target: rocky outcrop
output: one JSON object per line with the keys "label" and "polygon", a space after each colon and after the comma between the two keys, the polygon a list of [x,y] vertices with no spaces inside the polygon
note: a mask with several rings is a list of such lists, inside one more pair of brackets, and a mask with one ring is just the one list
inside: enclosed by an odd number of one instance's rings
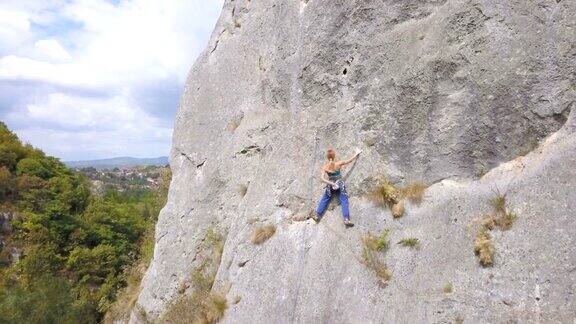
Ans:
{"label": "rocky outcrop", "polygon": [[[217,227],[227,235],[214,289],[226,292],[229,301],[241,296],[239,303],[229,302],[223,321],[252,323],[321,322],[507,322],[572,322],[576,314],[576,256],[572,248],[576,242],[576,111],[569,117],[575,101],[576,49],[574,38],[576,4],[572,1],[412,0],[390,1],[271,1],[227,0],[209,45],[190,72],[176,120],[171,161],[173,176],[168,201],[158,220],[154,258],[145,276],[132,323],[158,318],[178,295],[188,293],[180,288],[198,262],[206,230]],[[324,152],[330,146],[343,156],[359,148],[364,151],[348,181],[352,216],[357,225],[349,230],[342,227],[338,208],[331,210],[321,222],[292,221],[308,214],[321,194],[322,185],[317,179]],[[499,194],[505,195],[509,207],[518,217],[511,230],[491,232],[495,253],[493,267],[481,267],[472,250],[480,219],[491,210],[490,199]],[[406,203],[405,217],[393,219],[389,210],[374,206],[364,195],[383,174],[399,185],[421,180],[430,185],[421,204]],[[388,227],[391,245],[385,256],[392,277],[385,286],[361,261],[361,234],[379,232]],[[274,223],[277,233],[259,246],[249,242],[254,227]],[[417,251],[394,244],[405,237],[417,237],[422,245]]]}

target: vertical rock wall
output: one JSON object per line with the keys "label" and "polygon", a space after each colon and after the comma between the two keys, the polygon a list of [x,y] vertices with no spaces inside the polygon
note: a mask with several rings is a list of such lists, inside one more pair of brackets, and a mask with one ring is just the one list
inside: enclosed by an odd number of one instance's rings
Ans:
{"label": "vertical rock wall", "polygon": [[[573,120],[567,122],[576,97],[575,3],[571,1],[547,1],[440,0],[416,1],[228,0],[206,50],[192,67],[177,115],[171,159],[173,175],[168,202],[157,223],[155,257],[145,277],[132,322],[159,317],[198,262],[204,234],[214,226],[226,233],[226,242],[214,289],[225,290],[229,301],[241,295],[241,302],[229,305],[224,322],[277,323],[300,322],[452,322],[558,321],[570,323],[575,315],[576,261],[575,178],[576,147]],[[345,231],[339,219],[339,207],[331,210],[320,224],[290,221],[292,217],[306,215],[319,197],[323,186],[316,180],[327,147],[335,148],[342,159],[358,148],[365,150],[348,182],[354,228]],[[489,201],[497,192],[504,193],[518,220],[511,230],[493,233],[496,255],[494,267],[482,269],[472,251],[477,220],[491,209]],[[430,186],[421,205],[408,204],[405,218],[392,220],[389,211],[375,207],[363,196],[382,174],[399,184],[422,180]],[[377,233],[389,227],[392,245],[386,256],[393,277],[385,288],[359,260],[362,248],[359,236],[367,232]],[[248,239],[255,226],[275,223],[276,234],[261,246],[252,245]],[[421,250],[409,250],[394,244],[403,237],[419,237]],[[455,292],[446,295],[441,287],[451,282]]]}

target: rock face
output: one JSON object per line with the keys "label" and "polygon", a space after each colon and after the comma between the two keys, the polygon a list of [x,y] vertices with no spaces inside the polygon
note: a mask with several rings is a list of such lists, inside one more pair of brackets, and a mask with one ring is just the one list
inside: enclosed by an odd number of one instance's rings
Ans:
{"label": "rock face", "polygon": [[[132,322],[158,318],[181,292],[180,286],[196,265],[206,230],[216,227],[227,234],[214,288],[226,292],[228,307],[223,321],[233,323],[312,323],[507,322],[572,322],[576,316],[576,150],[576,43],[575,1],[413,0],[353,1],[287,0],[227,0],[211,41],[190,72],[176,120],[171,161],[173,175],[168,202],[157,223],[154,259],[146,274]],[[339,207],[329,210],[321,222],[291,220],[310,213],[323,191],[318,177],[325,150],[331,146],[343,158],[358,149],[364,150],[347,182],[354,227],[346,230],[341,223]],[[374,206],[364,195],[383,174],[399,185],[421,180],[429,186],[420,205],[407,202],[404,217],[393,220],[389,210]],[[493,267],[481,267],[472,249],[481,217],[491,212],[490,200],[499,193],[505,195],[508,207],[518,217],[511,229],[490,231],[495,252]],[[361,235],[390,228],[390,247],[384,256],[392,277],[385,286],[361,261]],[[259,246],[248,241],[255,227],[274,223],[277,233]],[[420,249],[411,249],[395,244],[407,236],[420,239]],[[444,286],[452,286],[452,292],[443,292]]]}

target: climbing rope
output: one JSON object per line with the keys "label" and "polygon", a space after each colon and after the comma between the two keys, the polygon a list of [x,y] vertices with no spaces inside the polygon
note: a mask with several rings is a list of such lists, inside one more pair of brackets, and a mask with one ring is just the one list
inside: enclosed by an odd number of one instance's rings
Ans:
{"label": "climbing rope", "polygon": [[347,181],[348,177],[349,177],[356,166],[358,159],[357,157],[354,161],[353,165],[350,168],[346,174],[342,179],[345,183]]}

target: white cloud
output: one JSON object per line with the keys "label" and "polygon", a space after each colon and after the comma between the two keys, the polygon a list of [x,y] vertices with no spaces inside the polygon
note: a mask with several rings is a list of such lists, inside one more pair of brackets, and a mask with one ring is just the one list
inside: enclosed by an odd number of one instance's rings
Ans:
{"label": "white cloud", "polygon": [[0,8],[0,31],[7,32],[17,32],[28,31],[30,28],[29,16],[25,13],[20,11],[4,10]]}
{"label": "white cloud", "polygon": [[[119,71],[108,71],[96,65],[92,65],[88,63],[83,64],[78,62],[60,63],[53,63],[46,61],[12,55],[9,55],[4,57],[0,58],[0,80],[15,80],[38,81],[59,86],[72,87],[77,87],[89,89],[96,89],[118,87],[130,85],[126,75],[121,76]],[[134,72],[133,77],[130,81],[136,81],[138,74]]]}
{"label": "white cloud", "polygon": [[154,121],[133,102],[129,101],[126,95],[107,98],[71,96],[61,93],[51,93],[45,102],[28,105],[24,113],[18,115],[25,118],[31,122],[44,122],[57,125],[61,128],[96,127],[100,129],[119,129],[134,124],[149,124],[154,125]]}
{"label": "white cloud", "polygon": [[[101,85],[117,86],[122,84],[175,77],[183,83],[190,64],[206,44],[200,43],[193,26],[207,34],[215,18],[215,8],[219,8],[222,1],[215,0],[177,1],[136,0],[123,2],[117,7],[104,0],[78,0],[62,7],[59,12],[61,19],[73,20],[83,26],[82,30],[74,33],[68,41],[77,47],[71,52],[63,48],[57,40],[40,40],[35,43],[36,50],[42,50],[45,57],[33,57],[33,55],[13,55],[7,59],[0,60],[0,79],[14,79],[53,82],[63,85],[85,86],[89,87]],[[29,19],[26,15],[20,15],[12,24],[24,28]],[[196,15],[197,23],[189,22],[193,12],[202,13],[211,12],[208,16]],[[68,60],[74,58],[69,64],[61,64],[52,61]]]}
{"label": "white cloud", "polygon": [[[69,159],[75,158],[73,152],[91,155],[98,155],[102,154],[117,155],[121,152],[129,152],[133,155],[154,156],[160,143],[164,146],[162,152],[166,150],[165,144],[170,140],[172,130],[162,126],[159,120],[149,115],[129,99],[129,94],[107,98],[71,96],[61,93],[51,93],[46,101],[28,105],[24,110],[8,116],[10,121],[26,120],[31,127],[23,129],[20,135],[26,140],[46,148],[48,152]],[[145,141],[148,145],[134,146],[134,142]]]}
{"label": "white cloud", "polygon": [[34,46],[37,53],[40,57],[50,61],[65,61],[71,59],[70,55],[60,44],[57,40],[51,39],[43,39],[35,42]]}
{"label": "white cloud", "polygon": [[30,37],[30,16],[24,12],[13,10],[7,10],[0,7],[0,54],[9,48],[13,51],[19,51],[20,47],[28,41]]}
{"label": "white cloud", "polygon": [[146,96],[160,96],[162,92],[146,93],[137,89],[146,89],[153,85],[177,84],[181,88],[193,61],[204,47],[222,6],[223,0],[189,0],[185,1],[125,0],[116,5],[109,1],[99,0],[46,1],[31,0],[0,4],[0,90],[3,82],[26,81],[15,84],[30,84],[30,94],[12,107],[0,107],[0,112],[7,110],[0,118],[15,126],[17,134],[52,154],[72,159],[104,157],[116,155],[135,155],[149,147],[149,156],[168,153],[171,132],[155,116],[164,109],[172,114],[175,107],[156,107],[149,113],[137,102],[167,102]]}

